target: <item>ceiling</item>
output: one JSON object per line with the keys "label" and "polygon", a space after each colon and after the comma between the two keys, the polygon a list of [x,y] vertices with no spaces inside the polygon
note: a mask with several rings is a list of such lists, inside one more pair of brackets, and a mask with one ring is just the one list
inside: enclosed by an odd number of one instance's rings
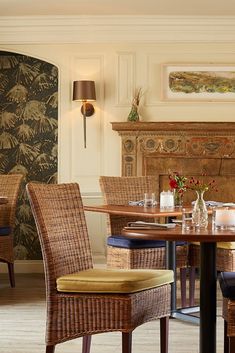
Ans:
{"label": "ceiling", "polygon": [[82,15],[139,15],[190,16],[235,16],[235,0],[147,0],[65,0],[0,0],[0,16],[30,16],[47,15],[64,16],[69,15],[73,16]]}

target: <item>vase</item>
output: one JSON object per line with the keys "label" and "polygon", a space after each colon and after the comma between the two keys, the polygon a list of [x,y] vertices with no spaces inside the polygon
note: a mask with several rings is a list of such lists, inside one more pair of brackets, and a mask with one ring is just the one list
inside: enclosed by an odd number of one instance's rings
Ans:
{"label": "vase", "polygon": [[183,203],[183,191],[179,191],[178,189],[174,189],[174,206],[177,207],[182,207]]}
{"label": "vase", "polygon": [[140,120],[138,110],[138,106],[134,104],[133,104],[130,112],[127,119],[129,121],[136,122]]}
{"label": "vase", "polygon": [[204,191],[196,191],[197,195],[197,198],[194,205],[192,213],[192,222],[196,227],[201,228],[206,228],[208,225],[208,214],[207,209],[204,198],[203,199],[204,193]]}

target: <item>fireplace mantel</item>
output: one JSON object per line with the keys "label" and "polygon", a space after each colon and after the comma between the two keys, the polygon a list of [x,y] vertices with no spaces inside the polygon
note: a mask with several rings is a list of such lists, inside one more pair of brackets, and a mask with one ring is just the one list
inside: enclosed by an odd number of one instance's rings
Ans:
{"label": "fireplace mantel", "polygon": [[203,132],[208,131],[223,131],[228,131],[233,130],[235,133],[235,122],[111,122],[113,130],[117,131],[121,134],[128,131],[129,132],[141,133],[144,132],[154,132],[156,133],[160,131],[188,131],[193,130],[194,132],[199,131]]}
{"label": "fireplace mantel", "polygon": [[112,122],[112,129],[118,132],[122,140],[122,176],[149,175],[159,175],[159,190],[164,187],[169,170],[176,171],[180,171],[189,176],[195,176],[205,174],[219,180],[223,185],[223,193],[219,196],[227,200],[235,201],[235,192],[231,197],[231,191],[227,190],[228,184],[235,183],[235,123],[231,122],[128,122]]}

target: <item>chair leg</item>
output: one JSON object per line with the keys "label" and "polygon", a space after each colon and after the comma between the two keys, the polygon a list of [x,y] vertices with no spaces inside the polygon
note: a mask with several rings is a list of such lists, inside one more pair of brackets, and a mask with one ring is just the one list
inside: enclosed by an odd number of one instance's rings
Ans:
{"label": "chair leg", "polygon": [[196,270],[194,266],[190,266],[192,267],[189,267],[189,306],[194,306],[195,304],[195,274]]}
{"label": "chair leg", "polygon": [[47,345],[46,348],[46,353],[54,353],[55,351],[55,345]]}
{"label": "chair leg", "polygon": [[15,283],[14,268],[14,264],[12,263],[8,263],[8,269],[10,284],[13,289],[15,287]]}
{"label": "chair leg", "polygon": [[132,351],[132,332],[127,333],[123,332],[122,335],[122,353],[131,353]]}
{"label": "chair leg", "polygon": [[229,353],[235,353],[235,337],[229,337]]}
{"label": "chair leg", "polygon": [[92,336],[90,335],[85,336],[83,337],[82,348],[82,353],[90,353],[91,342],[91,338]]}
{"label": "chair leg", "polygon": [[224,353],[229,353],[229,339],[227,335],[227,323],[224,319]]}
{"label": "chair leg", "polygon": [[186,279],[187,269],[185,266],[184,268],[180,268],[180,278],[181,294],[181,305],[183,308],[186,307]]}
{"label": "chair leg", "polygon": [[160,319],[160,352],[163,353],[168,353],[168,346],[169,328],[169,316],[168,316]]}

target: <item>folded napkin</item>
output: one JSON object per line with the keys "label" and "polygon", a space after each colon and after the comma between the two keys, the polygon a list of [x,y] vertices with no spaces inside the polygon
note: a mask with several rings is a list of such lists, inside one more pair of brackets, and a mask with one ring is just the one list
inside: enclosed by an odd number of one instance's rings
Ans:
{"label": "folded napkin", "polygon": [[235,203],[223,203],[223,206],[226,207],[235,207]]}
{"label": "folded napkin", "polygon": [[141,221],[137,221],[135,222],[129,222],[126,227],[123,228],[128,229],[170,229],[175,227],[176,225],[177,224],[171,223],[167,223],[163,224],[159,223],[154,223]]}
{"label": "folded napkin", "polygon": [[[205,201],[206,206],[209,207],[235,207],[235,203],[229,202],[231,203],[225,203],[217,201]],[[193,201],[192,204],[193,206],[195,203],[195,201]]]}
{"label": "folded napkin", "polygon": [[[221,207],[225,205],[223,202],[213,201],[205,201],[206,206],[211,207]],[[195,203],[195,201],[193,201],[192,204],[193,206]]]}
{"label": "folded napkin", "polygon": [[128,204],[132,206],[144,206],[144,200],[141,200],[137,201],[129,201]]}

